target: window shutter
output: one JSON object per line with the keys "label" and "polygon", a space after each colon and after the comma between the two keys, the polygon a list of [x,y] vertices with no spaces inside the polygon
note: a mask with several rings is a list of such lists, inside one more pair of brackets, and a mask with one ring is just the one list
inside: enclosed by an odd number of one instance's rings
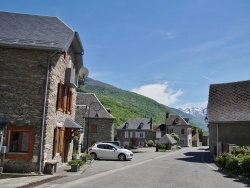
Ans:
{"label": "window shutter", "polygon": [[59,153],[62,153],[63,152],[64,144],[64,137],[65,131],[65,127],[62,127],[61,130],[60,140],[59,145]]}
{"label": "window shutter", "polygon": [[68,114],[72,114],[73,105],[74,97],[72,89],[71,91],[70,89],[69,93],[67,105],[67,112]]}
{"label": "window shutter", "polygon": [[58,111],[62,111],[63,110],[62,107],[62,91],[63,93],[62,87],[62,83],[60,83],[62,82],[58,83],[58,92],[57,105],[57,109]]}
{"label": "window shutter", "polygon": [[57,146],[57,133],[58,131],[57,126],[54,130],[54,135],[53,148],[53,157],[57,156],[56,155],[56,151],[57,152],[56,150]]}
{"label": "window shutter", "polygon": [[66,112],[67,102],[68,89],[69,88],[63,85],[63,101],[62,99],[63,106],[62,104],[63,108],[63,112]]}

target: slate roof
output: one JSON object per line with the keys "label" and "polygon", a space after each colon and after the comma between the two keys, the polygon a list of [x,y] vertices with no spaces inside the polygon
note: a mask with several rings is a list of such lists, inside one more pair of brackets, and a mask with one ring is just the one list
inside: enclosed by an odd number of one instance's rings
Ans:
{"label": "slate roof", "polygon": [[[114,119],[114,118],[101,103],[98,99],[94,93],[82,93],[78,92],[77,95],[76,103],[76,115],[81,114],[87,118],[88,116],[88,112],[86,109],[86,107],[90,107],[89,116],[91,118],[95,118],[96,113],[98,114],[98,118],[110,119]],[[80,109],[83,112],[79,112]],[[79,106],[80,104],[82,106]],[[81,107],[79,108],[77,106]],[[77,116],[76,119],[78,118]]]}
{"label": "slate roof", "polygon": [[130,119],[118,127],[117,126],[117,130],[124,130],[122,129],[127,130],[152,130],[152,119],[150,118],[133,118],[135,119]]}
{"label": "slate roof", "polygon": [[174,114],[170,114],[166,120],[166,124],[167,126],[178,125],[188,125],[186,126],[191,125],[187,122],[188,120],[188,118],[185,118],[185,119],[180,116],[181,115]]}
{"label": "slate roof", "polygon": [[55,50],[63,52],[68,50],[69,46],[73,43],[74,51],[77,53],[83,54],[83,48],[78,34],[65,24],[60,18],[56,17],[35,15],[5,12],[0,12],[0,27],[1,25],[0,34],[0,46],[13,47],[27,48],[49,50]]}
{"label": "slate roof", "polygon": [[246,80],[248,81],[233,82],[229,83],[213,84],[210,85],[209,94],[208,105],[207,110],[209,122],[235,122],[250,121],[250,80]]}
{"label": "slate roof", "polygon": [[168,134],[166,134],[158,140],[157,143],[161,143],[159,144],[164,143],[171,143],[172,145],[177,144],[177,141],[170,135]]}

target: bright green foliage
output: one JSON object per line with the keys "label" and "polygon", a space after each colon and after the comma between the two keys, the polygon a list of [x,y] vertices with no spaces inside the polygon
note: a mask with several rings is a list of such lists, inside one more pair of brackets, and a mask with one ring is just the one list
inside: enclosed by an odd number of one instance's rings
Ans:
{"label": "bright green foliage", "polygon": [[152,140],[148,140],[147,143],[148,147],[153,147],[154,145],[154,141]]}
{"label": "bright green foliage", "polygon": [[171,133],[171,136],[177,141],[179,141],[179,135],[178,135],[175,133]]}
{"label": "bright green foliage", "polygon": [[[132,92],[123,90],[102,82],[97,81],[89,78],[85,79],[85,85],[78,90],[78,92],[89,93],[95,93],[95,94],[103,105],[107,108],[111,108],[111,114],[116,118],[115,127],[116,132],[116,127],[120,125],[130,119],[135,118],[153,118],[153,124],[161,124],[165,122],[166,118],[166,112],[169,112],[171,114],[176,114],[172,109],[164,105],[160,104],[154,100]],[[189,122],[192,122],[191,118]]]}

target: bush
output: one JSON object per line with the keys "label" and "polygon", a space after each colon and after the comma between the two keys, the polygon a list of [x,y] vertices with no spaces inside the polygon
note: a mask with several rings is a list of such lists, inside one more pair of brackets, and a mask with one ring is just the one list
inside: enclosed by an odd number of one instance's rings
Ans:
{"label": "bush", "polygon": [[84,153],[80,156],[82,157],[80,158],[87,157],[88,160],[92,160],[92,158],[90,154]]}
{"label": "bush", "polygon": [[229,153],[223,153],[217,157],[216,160],[216,161],[222,169],[225,169],[226,167],[226,165],[229,159],[230,155]]}
{"label": "bush", "polygon": [[154,145],[154,144],[153,140],[148,140],[147,143],[148,147],[153,147]]}
{"label": "bush", "polygon": [[76,160],[72,160],[68,162],[69,165],[78,164],[80,166],[82,166],[84,164],[82,160],[78,159]]}
{"label": "bush", "polygon": [[250,156],[248,155],[246,155],[242,157],[241,163],[241,167],[242,175],[245,177],[250,178]]}
{"label": "bush", "polygon": [[233,155],[229,155],[227,159],[227,161],[225,169],[228,171],[238,175],[241,174],[241,170],[240,163],[241,159],[238,157]]}

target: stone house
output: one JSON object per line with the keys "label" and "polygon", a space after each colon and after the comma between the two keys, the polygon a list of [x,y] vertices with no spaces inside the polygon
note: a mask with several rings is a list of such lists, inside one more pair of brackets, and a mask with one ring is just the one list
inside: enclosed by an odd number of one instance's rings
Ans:
{"label": "stone house", "polygon": [[146,141],[151,140],[153,139],[152,134],[152,118],[133,118],[135,119],[130,119],[118,127],[117,128],[117,140],[120,141],[122,146],[126,148],[130,148],[134,146],[144,147],[146,143]]}
{"label": "stone house", "polygon": [[0,131],[2,136],[1,163],[4,172],[43,172],[45,164],[52,160],[56,160],[59,165],[66,162],[71,159],[72,153],[72,146],[71,137],[74,131],[83,128],[74,122],[75,117],[76,89],[78,85],[78,78],[83,79],[87,74],[87,69],[83,67],[83,62],[82,58],[84,50],[77,32],[68,27],[60,18],[55,17],[5,12],[0,12],[0,51],[1,57],[0,62],[1,66],[0,73],[0,126]]}
{"label": "stone house", "polygon": [[211,155],[216,155],[224,151],[226,151],[229,149],[224,148],[223,145],[234,144],[241,146],[246,145],[250,145],[250,141],[249,137],[250,133],[250,80],[246,80],[248,81],[243,81],[227,83],[215,84],[211,84],[209,90],[209,94],[207,110],[208,123],[209,133],[209,146]]}
{"label": "stone house", "polygon": [[192,145],[192,127],[188,122],[188,118],[183,118],[179,115],[173,114],[168,114],[167,112],[166,117],[166,134],[176,133],[179,137],[178,145],[186,147],[191,147]]}
{"label": "stone house", "polygon": [[101,141],[114,141],[114,126],[115,118],[111,115],[110,110],[105,108],[98,99],[95,94],[91,93],[82,93],[78,92],[77,95],[76,121],[78,123],[82,126],[84,127],[84,132],[85,133],[81,134],[80,143],[82,146],[82,151],[86,151],[85,150],[96,142]]}

